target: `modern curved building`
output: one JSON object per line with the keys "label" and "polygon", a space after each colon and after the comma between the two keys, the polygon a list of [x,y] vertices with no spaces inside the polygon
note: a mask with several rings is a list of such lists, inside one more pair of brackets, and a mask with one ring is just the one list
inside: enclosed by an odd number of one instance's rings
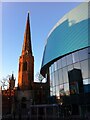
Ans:
{"label": "modern curved building", "polygon": [[[47,38],[43,55],[43,57],[41,69],[41,73],[47,80],[50,84],[50,96],[57,96],[55,97],[59,100],[59,104],[62,100],[62,104],[70,104],[74,110],[73,113],[79,114],[83,113],[84,110],[88,110],[86,111],[90,112],[90,65],[90,17],[89,13],[90,5],[89,3],[83,3],[68,13],[62,18],[59,21],[53,28],[50,32]],[[87,107],[85,106],[86,104],[87,106]]]}

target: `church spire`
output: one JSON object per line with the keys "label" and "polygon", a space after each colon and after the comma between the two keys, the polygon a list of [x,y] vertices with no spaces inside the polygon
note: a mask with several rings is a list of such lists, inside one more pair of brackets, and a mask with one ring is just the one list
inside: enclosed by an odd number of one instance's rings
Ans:
{"label": "church spire", "polygon": [[30,30],[29,13],[28,12],[28,14],[26,23],[26,27],[24,36],[24,40],[22,49],[22,53],[19,59],[19,64],[18,79],[18,84],[20,89],[23,90],[31,90],[32,88],[32,86],[34,78],[34,57],[32,54],[31,37]]}
{"label": "church spire", "polygon": [[24,37],[24,41],[22,51],[22,55],[23,55],[27,53],[31,54],[32,56],[32,50],[31,41],[31,37],[30,28],[29,15],[29,11],[28,14],[27,19],[25,32]]}

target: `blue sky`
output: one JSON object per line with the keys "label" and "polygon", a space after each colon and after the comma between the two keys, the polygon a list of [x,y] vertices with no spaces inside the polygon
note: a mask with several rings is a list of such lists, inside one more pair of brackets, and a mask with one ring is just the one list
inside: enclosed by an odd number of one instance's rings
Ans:
{"label": "blue sky", "polygon": [[17,81],[18,79],[18,70],[19,56],[21,55],[22,45],[23,44],[25,28],[26,24],[26,20],[28,11],[30,11],[30,16],[31,32],[32,46],[35,63],[34,64],[34,69],[35,75],[40,70],[43,53],[44,49],[45,41],[49,32],[52,28],[59,20],[61,18],[68,12],[81,3],[76,2],[78,3],[72,2],[73,3],[67,2],[69,3],[64,2],[54,3],[53,2],[49,3],[31,2],[17,2],[9,3],[11,2],[5,3],[7,2],[3,3],[2,4],[2,44],[2,56],[3,66],[2,77],[6,77],[8,75],[12,74],[12,71],[15,75]]}

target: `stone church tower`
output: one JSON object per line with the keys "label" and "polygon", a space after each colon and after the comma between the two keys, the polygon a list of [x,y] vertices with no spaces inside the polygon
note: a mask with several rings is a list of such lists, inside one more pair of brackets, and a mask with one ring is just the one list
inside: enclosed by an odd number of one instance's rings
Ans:
{"label": "stone church tower", "polygon": [[[30,105],[34,103],[34,104],[38,104],[42,102],[40,101],[42,100],[43,102],[42,103],[45,103],[46,101],[45,97],[48,96],[47,89],[48,85],[49,86],[48,82],[44,83],[43,84],[34,82],[34,57],[32,51],[31,38],[30,25],[29,16],[29,12],[27,18],[25,33],[24,36],[24,40],[23,44],[22,51],[21,55],[19,59],[19,63],[18,78],[18,89],[16,95],[20,105],[21,105],[21,108],[29,108]],[[40,95],[41,96],[42,95],[43,92],[43,99],[41,99]],[[38,97],[39,99],[37,99]],[[24,103],[23,101],[24,99]]]}
{"label": "stone church tower", "polygon": [[22,51],[21,55],[19,59],[19,66],[18,77],[18,81],[19,89],[22,90],[32,90],[32,86],[34,79],[34,57],[32,53],[31,37],[30,27],[29,14],[29,12],[27,18],[25,33],[24,36],[24,40],[23,44]]}

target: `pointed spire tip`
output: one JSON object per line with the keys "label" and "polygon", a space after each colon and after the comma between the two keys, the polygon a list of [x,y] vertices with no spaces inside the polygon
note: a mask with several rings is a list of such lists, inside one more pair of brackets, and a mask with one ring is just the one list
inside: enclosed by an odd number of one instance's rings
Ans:
{"label": "pointed spire tip", "polygon": [[30,14],[30,11],[28,11],[28,14]]}

